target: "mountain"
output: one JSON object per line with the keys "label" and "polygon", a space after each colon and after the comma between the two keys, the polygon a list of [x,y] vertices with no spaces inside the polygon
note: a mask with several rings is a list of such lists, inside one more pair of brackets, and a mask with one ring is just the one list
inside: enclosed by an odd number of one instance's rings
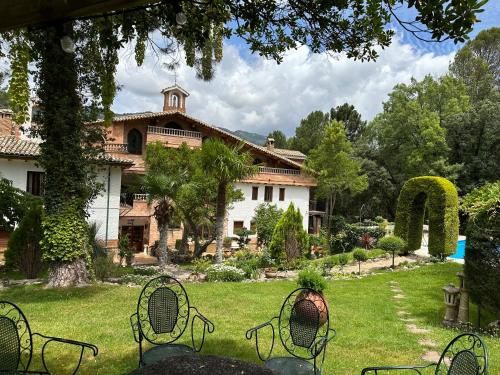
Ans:
{"label": "mountain", "polygon": [[233,134],[245,140],[253,143],[259,145],[265,145],[267,140],[267,137],[257,133],[249,132],[242,130],[238,130],[234,131],[224,128],[220,128],[225,131]]}

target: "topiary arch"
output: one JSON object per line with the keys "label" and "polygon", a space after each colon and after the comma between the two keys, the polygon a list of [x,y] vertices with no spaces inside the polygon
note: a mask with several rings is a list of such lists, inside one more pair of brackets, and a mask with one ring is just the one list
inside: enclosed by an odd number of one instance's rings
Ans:
{"label": "topiary arch", "polygon": [[424,213],[427,202],[429,220],[429,240],[428,245],[429,253],[434,256],[447,256],[455,252],[458,236],[459,223],[458,212],[458,196],[454,184],[442,177],[423,176],[410,179],[404,185],[399,195],[396,216],[395,235],[407,241],[407,251],[418,250],[421,246]]}

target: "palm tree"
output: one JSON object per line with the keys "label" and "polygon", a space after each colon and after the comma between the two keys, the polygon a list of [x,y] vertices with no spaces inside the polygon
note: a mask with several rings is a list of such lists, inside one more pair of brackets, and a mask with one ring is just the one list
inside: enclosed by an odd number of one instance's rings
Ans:
{"label": "palm tree", "polygon": [[154,215],[158,225],[159,234],[158,251],[159,264],[164,267],[168,262],[168,253],[167,249],[168,229],[173,215],[176,196],[179,190],[180,186],[186,182],[187,172],[178,162],[177,150],[173,149],[168,149],[160,142],[156,142],[148,145],[145,161],[146,173],[140,179],[140,187],[142,192],[148,194],[148,204],[155,204]]}
{"label": "palm tree", "polygon": [[226,145],[222,140],[216,139],[208,139],[203,143],[201,153],[201,163],[205,172],[217,181],[216,226],[216,250],[215,263],[222,263],[223,228],[227,205],[227,190],[231,183],[242,179],[257,172],[259,168],[252,164],[253,159],[250,153],[242,151],[243,144],[233,147]]}

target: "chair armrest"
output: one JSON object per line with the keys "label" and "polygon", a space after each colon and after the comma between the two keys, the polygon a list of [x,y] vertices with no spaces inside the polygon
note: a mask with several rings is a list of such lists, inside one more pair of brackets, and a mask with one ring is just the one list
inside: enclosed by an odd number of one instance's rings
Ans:
{"label": "chair armrest", "polygon": [[134,339],[137,343],[141,343],[139,342],[142,341],[142,337],[139,325],[138,315],[139,314],[135,313],[130,316],[130,322],[134,338]]}
{"label": "chair armrest", "polygon": [[[247,331],[245,335],[248,340],[252,339],[254,333],[255,333],[255,337],[256,349],[259,359],[260,359],[265,362],[266,361],[270,358],[273,350],[275,338],[275,331],[272,322],[274,319],[278,319],[278,317],[273,317],[272,319],[264,323],[252,328]],[[271,347],[267,356],[265,356],[261,355],[259,348],[258,333],[258,331],[266,326],[270,326],[272,331],[272,338]]]}
{"label": "chair armrest", "polygon": [[331,341],[336,335],[336,330],[331,328],[330,327],[324,336],[322,336],[318,337],[313,343],[310,348],[311,354],[315,357],[319,355],[325,348],[329,341]]}
{"label": "chair armrest", "polygon": [[[196,353],[197,352],[201,351],[203,344],[204,344],[206,331],[208,331],[208,333],[213,333],[215,329],[215,327],[213,323],[207,318],[202,314],[200,313],[196,307],[190,305],[190,309],[194,309],[196,313],[193,316],[191,323],[191,336],[193,349]],[[203,331],[200,345],[197,347],[195,343],[194,332],[194,324],[196,319],[200,319],[203,323]]]}
{"label": "chair armrest", "polygon": [[422,375],[422,371],[421,370],[437,365],[436,363],[432,363],[428,365],[419,365],[413,366],[413,365],[391,366],[382,366],[368,367],[363,369],[361,375],[363,375],[369,372],[373,372],[377,375],[379,370],[380,371],[384,371],[382,372],[388,371],[407,370],[412,371],[420,375]]}
{"label": "chair armrest", "polygon": [[80,356],[77,364],[72,374],[76,374],[81,364],[83,356],[84,351],[86,348],[91,350],[95,358],[98,354],[98,350],[97,346],[89,343],[68,339],[48,336],[38,333],[33,333],[33,336],[38,336],[46,340],[42,348],[42,361],[44,368],[48,373],[52,373],[48,368],[45,359],[45,351],[48,344],[52,342],[57,342],[65,344],[77,346],[81,347]]}

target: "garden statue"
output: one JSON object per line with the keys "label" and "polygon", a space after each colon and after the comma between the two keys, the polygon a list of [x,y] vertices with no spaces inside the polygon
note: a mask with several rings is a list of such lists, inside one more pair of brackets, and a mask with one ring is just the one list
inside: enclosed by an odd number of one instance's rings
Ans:
{"label": "garden statue", "polygon": [[452,325],[456,322],[458,310],[458,306],[459,296],[460,289],[455,287],[451,282],[448,286],[441,288],[444,292],[444,302],[446,306],[445,318],[444,319],[443,324],[448,326]]}

